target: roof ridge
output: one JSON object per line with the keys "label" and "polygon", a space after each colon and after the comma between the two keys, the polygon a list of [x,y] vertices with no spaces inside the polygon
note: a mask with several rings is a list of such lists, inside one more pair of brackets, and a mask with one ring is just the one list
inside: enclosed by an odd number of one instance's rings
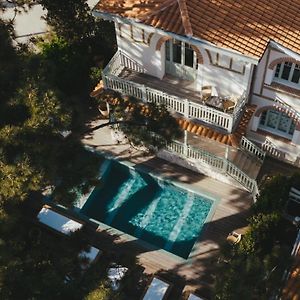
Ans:
{"label": "roof ridge", "polygon": [[191,24],[190,20],[186,3],[186,0],[177,0],[178,5],[179,7],[182,20],[182,23],[185,30],[185,34],[188,36],[193,36],[193,33]]}
{"label": "roof ridge", "polygon": [[149,18],[156,15],[157,14],[163,11],[176,3],[177,0],[167,0],[163,2],[158,8],[153,11],[148,13],[142,16],[144,17],[138,18],[138,20],[143,21],[144,21]]}

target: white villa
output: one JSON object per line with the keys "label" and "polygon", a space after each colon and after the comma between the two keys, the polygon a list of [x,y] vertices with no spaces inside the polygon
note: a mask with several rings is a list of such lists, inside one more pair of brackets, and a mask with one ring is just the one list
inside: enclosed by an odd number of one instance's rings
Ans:
{"label": "white villa", "polygon": [[224,181],[241,186],[251,192],[257,192],[256,179],[266,153],[291,164],[300,166],[300,18],[300,2],[295,1],[291,4],[276,0],[239,0],[101,0],[93,10],[94,16],[115,22],[118,50],[103,72],[103,85],[105,89],[111,89],[126,95],[134,96],[143,101],[164,104],[177,116],[185,134],[184,138],[169,145],[159,155],[164,158]]}

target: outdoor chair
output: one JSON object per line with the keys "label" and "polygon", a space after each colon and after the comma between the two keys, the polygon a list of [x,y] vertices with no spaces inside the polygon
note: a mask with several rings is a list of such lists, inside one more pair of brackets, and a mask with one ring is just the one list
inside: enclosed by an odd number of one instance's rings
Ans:
{"label": "outdoor chair", "polygon": [[203,86],[201,89],[201,96],[203,101],[205,102],[209,99],[211,98],[209,97],[217,97],[218,95],[218,93],[215,87],[214,86],[206,85],[208,86]]}
{"label": "outdoor chair", "polygon": [[239,243],[241,239],[241,237],[242,235],[234,231],[228,234],[230,235],[227,236],[227,240],[230,244],[234,245]]}
{"label": "outdoor chair", "polygon": [[173,285],[164,280],[155,276],[154,276],[151,281],[147,287],[147,288],[142,296],[141,300],[165,300],[168,295],[172,286]]}
{"label": "outdoor chair", "polygon": [[223,102],[223,106],[224,112],[228,112],[234,110],[235,106],[236,107],[238,100],[238,98],[236,97],[231,97],[227,99],[224,99]]}

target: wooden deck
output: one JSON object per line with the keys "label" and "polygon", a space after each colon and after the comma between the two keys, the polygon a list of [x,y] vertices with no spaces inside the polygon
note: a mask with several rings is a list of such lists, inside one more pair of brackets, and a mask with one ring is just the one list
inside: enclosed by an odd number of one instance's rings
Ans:
{"label": "wooden deck", "polygon": [[197,90],[196,83],[195,81],[191,81],[185,80],[169,75],[165,75],[162,80],[159,79],[153,76],[142,73],[139,73],[129,69],[124,68],[119,75],[120,78],[138,83],[154,89],[158,89],[162,91],[171,95],[177,96],[183,99],[187,99],[202,104],[202,102],[199,90]]}
{"label": "wooden deck", "polygon": [[98,235],[103,237],[101,243],[102,247],[112,247],[120,256],[136,257],[144,268],[146,273],[155,273],[165,271],[169,274],[171,282],[172,274],[174,274],[183,280],[186,290],[199,290],[204,292],[200,294],[210,299],[207,292],[213,284],[218,256],[218,252],[220,245],[226,242],[226,238],[229,232],[247,225],[246,219],[249,215],[249,210],[252,203],[252,198],[248,193],[200,174],[193,172],[178,166],[152,156],[146,156],[142,153],[129,147],[127,144],[117,144],[111,137],[111,130],[108,128],[103,128],[86,137],[83,142],[99,150],[112,154],[120,159],[129,160],[134,164],[141,165],[160,175],[171,179],[177,182],[184,187],[209,196],[216,199],[213,213],[211,219],[207,223],[188,260],[182,259],[165,251],[142,245],[124,234],[118,235],[113,244],[113,246],[108,242],[107,235],[110,231],[105,228],[98,227]]}

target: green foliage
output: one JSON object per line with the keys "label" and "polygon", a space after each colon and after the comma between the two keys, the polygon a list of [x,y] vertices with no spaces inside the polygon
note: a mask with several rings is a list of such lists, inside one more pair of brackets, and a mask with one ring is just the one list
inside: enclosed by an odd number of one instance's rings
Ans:
{"label": "green foliage", "polygon": [[269,179],[264,185],[261,189],[260,195],[257,200],[254,206],[255,211],[258,212],[267,213],[275,211],[281,212],[283,209],[287,200],[289,191],[290,189],[290,185],[289,178],[283,175],[278,175]]}
{"label": "green foliage", "polygon": [[260,213],[250,218],[249,229],[243,237],[241,241],[238,245],[238,252],[242,254],[249,254],[254,253],[257,255],[264,255],[270,252],[278,237],[279,224],[281,217],[278,213],[264,214]]}
{"label": "green foliage", "polygon": [[300,175],[297,173],[290,177],[279,175],[268,179],[262,187],[260,195],[254,205],[255,214],[249,220],[249,228],[239,244],[231,248],[226,244],[222,249],[223,257],[218,269],[215,290],[215,299],[270,299],[276,294],[282,282],[282,273],[289,267],[291,246],[294,241],[296,228],[282,217],[284,212],[286,203],[288,199],[288,194],[291,186],[300,188]]}
{"label": "green foliage", "polygon": [[127,137],[131,143],[137,146],[144,146],[148,148],[154,147],[159,149],[165,146],[166,142],[170,142],[175,139],[181,137],[182,133],[178,124],[175,119],[164,106],[151,103],[144,103],[132,97],[121,97],[115,93],[114,95],[104,96],[105,97],[111,97],[109,102],[115,102],[112,113],[115,120],[116,121],[120,120],[119,128]]}
{"label": "green foliage", "polygon": [[7,101],[13,93],[17,82],[20,70],[19,65],[19,60],[18,51],[13,46],[13,30],[12,25],[7,23],[0,18],[0,42],[1,40],[0,47],[0,108],[1,112],[4,108],[2,105]]}
{"label": "green foliage", "polygon": [[100,283],[98,287],[94,290],[89,293],[84,299],[85,300],[107,300],[111,299],[111,289],[108,288],[106,284]]}

